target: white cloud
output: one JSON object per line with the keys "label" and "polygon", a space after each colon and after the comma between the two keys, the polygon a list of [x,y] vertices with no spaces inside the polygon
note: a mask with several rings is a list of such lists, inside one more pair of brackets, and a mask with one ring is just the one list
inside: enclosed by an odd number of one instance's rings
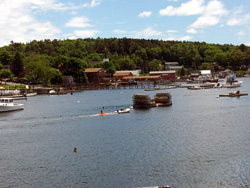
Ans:
{"label": "white cloud", "polygon": [[193,29],[189,29],[188,28],[187,33],[196,34],[197,32],[197,30],[192,28]]}
{"label": "white cloud", "polygon": [[145,12],[140,13],[138,16],[142,18],[149,17],[152,15],[152,12],[148,11],[143,11]]}
{"label": "white cloud", "polygon": [[172,16],[176,15],[181,16],[192,15],[196,15],[201,14],[204,10],[204,0],[191,0],[185,3],[182,3],[180,7],[176,8],[172,6],[169,6],[164,9],[161,9],[159,12],[160,15],[163,16]]}
{"label": "white cloud", "polygon": [[[0,1],[0,29],[1,27],[0,34],[1,37],[0,42],[0,46],[8,45],[10,41],[19,42],[25,42],[36,39],[39,40],[46,38],[51,38],[49,39],[56,38],[57,34],[61,33],[60,29],[56,28],[51,22],[47,21],[39,21],[33,16],[32,11],[35,7],[36,10],[40,4],[40,9],[46,9],[47,5],[45,5],[46,3],[50,4],[55,1],[43,0],[38,0],[33,2],[32,0],[13,1],[5,0]],[[53,4],[56,5],[52,8],[59,7],[63,7],[58,4]]]}
{"label": "white cloud", "polygon": [[[51,21],[46,20],[46,17],[39,18],[39,16],[44,16],[47,12],[52,11],[60,11],[62,12],[68,10],[74,11],[83,8],[72,3],[60,3],[59,0],[20,0],[16,1],[6,0],[0,0],[0,28],[2,28],[0,31],[0,46],[7,45],[12,41],[17,42],[27,42],[35,39],[37,40],[58,38],[58,35],[61,34],[61,30],[55,26],[53,24]],[[87,7],[93,7],[99,5],[100,1],[96,0],[92,0]],[[78,27],[84,27],[91,26],[89,23],[82,20],[82,22],[77,22],[79,23]],[[72,28],[78,26],[76,21],[72,20],[68,23]]]}
{"label": "white cloud", "polygon": [[78,38],[84,38],[93,37],[98,33],[101,31],[95,30],[75,30],[74,32],[74,36],[76,36]]}
{"label": "white cloud", "polygon": [[100,0],[91,0],[91,2],[90,3],[86,3],[81,6],[83,7],[94,7],[100,5]]}
{"label": "white cloud", "polygon": [[155,30],[151,27],[148,27],[142,31],[140,31],[132,32],[135,38],[147,38],[159,36],[162,36],[163,34],[162,32]]}
{"label": "white cloud", "polygon": [[187,41],[192,39],[192,37],[190,36],[170,36],[164,39],[166,40],[179,41]]}
{"label": "white cloud", "polygon": [[177,33],[179,31],[175,30],[168,30],[165,32],[170,33]]}
{"label": "white cloud", "polygon": [[227,21],[227,25],[232,26],[242,25],[246,25],[250,23],[250,14],[248,14],[242,15],[239,11],[238,13],[234,13],[231,18]]}
{"label": "white cloud", "polygon": [[220,20],[219,17],[213,16],[209,16],[205,15],[207,16],[202,16],[200,17],[192,24],[190,26],[191,29],[196,28],[204,28],[209,26],[213,26],[219,23]]}
{"label": "white cloud", "polygon": [[65,24],[66,27],[75,27],[82,28],[94,26],[88,23],[89,21],[89,19],[85,17],[81,16],[83,17],[75,17],[70,20],[70,21]]}
{"label": "white cloud", "polygon": [[185,3],[183,3],[178,7],[169,6],[159,12],[161,16],[175,16],[173,15],[183,16],[200,15],[195,22],[190,25],[187,30],[188,33],[192,33],[193,34],[197,33],[197,29],[202,28],[204,28],[217,25],[221,21],[221,17],[228,14],[228,11],[225,9],[223,4],[218,0],[210,0],[207,4],[206,6],[205,1],[206,0],[190,0]]}
{"label": "white cloud", "polygon": [[123,34],[128,33],[126,31],[122,30],[113,30],[113,33],[118,34]]}
{"label": "white cloud", "polygon": [[228,12],[224,7],[224,6],[220,1],[216,0],[211,0],[206,7],[205,6],[204,13],[202,14],[213,16],[223,16],[227,14]]}

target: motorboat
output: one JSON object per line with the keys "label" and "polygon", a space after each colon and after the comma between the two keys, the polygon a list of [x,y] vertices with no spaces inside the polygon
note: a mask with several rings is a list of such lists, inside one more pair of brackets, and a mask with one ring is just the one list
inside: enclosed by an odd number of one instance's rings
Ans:
{"label": "motorboat", "polygon": [[24,104],[17,104],[12,101],[15,99],[11,98],[0,98],[0,112],[6,112],[10,111],[23,110],[24,108]]}
{"label": "motorboat", "polygon": [[239,81],[237,80],[235,75],[231,75],[227,77],[226,83],[222,84],[222,87],[229,88],[240,87],[243,82],[241,81]]}
{"label": "motorboat", "polygon": [[119,114],[128,113],[129,113],[131,109],[129,108],[127,108],[125,109],[122,108],[116,111],[115,112]]}
{"label": "motorboat", "polygon": [[243,82],[241,81],[237,81],[237,80],[233,82],[227,82],[223,84],[222,83],[222,87],[227,88],[231,88],[240,87]]}

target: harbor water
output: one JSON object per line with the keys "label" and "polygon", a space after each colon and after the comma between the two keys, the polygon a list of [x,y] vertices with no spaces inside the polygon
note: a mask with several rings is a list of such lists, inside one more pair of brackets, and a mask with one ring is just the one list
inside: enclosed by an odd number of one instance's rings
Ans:
{"label": "harbor water", "polygon": [[[141,89],[98,90],[78,92],[66,95],[40,95],[15,102],[24,104],[24,110],[0,114],[0,187],[80,187],[93,188],[97,187],[110,188],[124,188],[148,186],[159,186],[168,185],[174,188],[217,188],[225,187],[229,188],[250,187],[250,96],[216,98],[220,94],[226,94],[234,91],[238,88],[231,88],[192,90],[184,88],[159,91],[163,92],[171,92],[173,105],[169,107],[158,107],[145,110],[133,110],[126,114],[117,114],[113,112],[121,107],[126,108],[133,105],[132,98],[134,94],[147,94],[153,98],[158,91],[145,91]],[[239,89],[243,93],[250,93],[250,77],[238,78],[244,82]],[[97,116],[101,109],[109,114],[105,116]],[[77,152],[73,152],[73,148],[77,148]]]}

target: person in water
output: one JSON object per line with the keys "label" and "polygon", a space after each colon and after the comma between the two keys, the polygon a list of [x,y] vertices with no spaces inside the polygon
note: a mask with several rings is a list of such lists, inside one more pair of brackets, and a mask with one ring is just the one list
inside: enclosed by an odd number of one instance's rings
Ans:
{"label": "person in water", "polygon": [[100,114],[103,114],[103,110],[100,110]]}
{"label": "person in water", "polygon": [[240,94],[240,90],[238,89],[236,92],[236,94]]}

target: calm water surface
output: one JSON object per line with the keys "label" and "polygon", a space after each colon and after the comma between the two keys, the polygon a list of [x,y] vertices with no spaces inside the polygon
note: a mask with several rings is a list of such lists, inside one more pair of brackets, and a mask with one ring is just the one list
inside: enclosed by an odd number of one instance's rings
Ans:
{"label": "calm water surface", "polygon": [[[92,188],[96,187],[115,188],[127,188],[135,186],[145,186],[168,185],[179,188],[237,187],[250,187],[250,96],[245,96],[238,98],[216,98],[220,94],[225,94],[236,90],[228,89],[188,90],[183,88],[168,90],[172,94],[173,107],[154,108],[147,110],[133,110],[128,114],[111,114],[101,117],[97,114],[103,106],[105,112],[112,112],[121,107],[130,107],[132,103],[132,96],[137,93],[145,93],[153,97],[157,91],[147,92],[140,89],[104,90],[79,92],[72,95],[49,96],[43,95],[29,98],[25,101],[15,101],[25,104],[25,109],[21,111],[0,114],[0,187],[81,187]],[[242,78],[243,82],[241,92],[250,93],[250,78]],[[73,152],[73,147],[77,147],[77,153]]]}

